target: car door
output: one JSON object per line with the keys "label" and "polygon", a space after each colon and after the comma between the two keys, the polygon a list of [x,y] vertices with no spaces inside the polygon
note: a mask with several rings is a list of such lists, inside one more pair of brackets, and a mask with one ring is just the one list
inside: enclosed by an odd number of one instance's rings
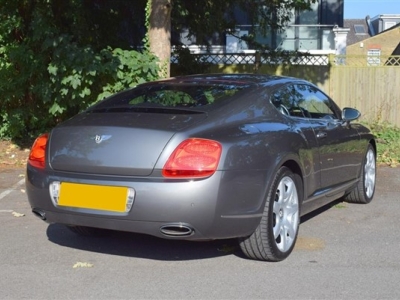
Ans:
{"label": "car door", "polygon": [[313,128],[318,145],[320,161],[321,179],[321,188],[332,187],[349,181],[357,177],[357,173],[360,166],[363,150],[356,141],[360,139],[359,135],[356,129],[346,122],[342,121],[341,116],[341,111],[331,99],[317,88],[313,86],[305,84],[296,84],[294,87],[297,93],[302,95],[301,100],[298,105],[304,117],[308,119],[312,128]]}
{"label": "car door", "polygon": [[293,131],[300,132],[304,139],[306,146],[304,149],[300,149],[299,156],[302,163],[305,181],[307,198],[315,193],[320,187],[320,160],[317,140],[316,139],[314,130],[311,125],[310,122],[302,113],[298,108],[298,103],[302,101],[303,95],[297,92],[293,84],[286,84],[286,85],[279,87],[272,95],[271,101],[278,111],[290,118],[290,122],[293,127]]}

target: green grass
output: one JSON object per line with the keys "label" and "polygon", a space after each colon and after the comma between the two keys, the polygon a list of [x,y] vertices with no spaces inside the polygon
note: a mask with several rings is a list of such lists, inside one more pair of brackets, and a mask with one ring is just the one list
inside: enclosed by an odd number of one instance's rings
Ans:
{"label": "green grass", "polygon": [[368,125],[369,127],[376,137],[377,141],[377,160],[378,164],[382,164],[394,167],[398,166],[400,163],[400,128],[387,124],[373,123]]}
{"label": "green grass", "polygon": [[338,203],[334,206],[336,209],[342,209],[347,208],[346,203],[342,202]]}

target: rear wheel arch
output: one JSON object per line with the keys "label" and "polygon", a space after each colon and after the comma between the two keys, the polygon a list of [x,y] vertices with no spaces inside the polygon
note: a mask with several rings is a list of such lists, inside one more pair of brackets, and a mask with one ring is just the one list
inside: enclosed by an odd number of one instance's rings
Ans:
{"label": "rear wheel arch", "polygon": [[306,194],[304,188],[305,190],[306,184],[305,186],[304,180],[303,173],[300,166],[296,161],[291,159],[292,160],[287,160],[286,162],[281,165],[281,167],[284,166],[290,169],[291,171],[299,176],[301,180],[302,186],[302,193],[303,194],[299,195],[300,203],[300,207],[305,195]]}
{"label": "rear wheel arch", "polygon": [[[303,200],[303,195],[306,195],[305,186],[302,169],[301,168],[299,163],[293,155],[288,157],[287,157],[279,163],[278,164],[274,166],[274,169],[271,174],[272,174],[270,181],[265,181],[265,187],[264,194],[267,195],[272,184],[272,182],[279,169],[283,167],[287,167],[292,172],[297,175],[299,175],[301,182],[302,186],[301,195],[299,195],[300,199],[300,206]],[[261,204],[260,208],[261,210],[265,206],[266,198],[264,196],[264,200]]]}
{"label": "rear wheel arch", "polygon": [[369,141],[369,144],[371,144],[375,152],[375,155],[377,155],[377,148],[376,141],[373,139]]}

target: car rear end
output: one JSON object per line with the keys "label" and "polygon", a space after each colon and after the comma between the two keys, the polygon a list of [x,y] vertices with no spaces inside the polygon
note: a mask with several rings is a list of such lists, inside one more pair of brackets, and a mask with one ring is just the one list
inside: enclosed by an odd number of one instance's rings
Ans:
{"label": "car rear end", "polygon": [[[196,93],[190,94],[192,98],[179,94],[180,103],[159,106],[130,93],[120,95],[112,101],[102,103],[60,125],[38,139],[32,149],[27,168],[27,178],[26,182],[28,198],[34,213],[46,222],[143,233],[166,238],[211,239],[236,237],[250,234],[258,224],[260,215],[257,211],[261,203],[243,202],[243,197],[262,199],[260,189],[244,188],[246,195],[236,192],[238,184],[248,187],[254,186],[261,176],[256,172],[257,180],[239,170],[228,172],[221,167],[227,153],[221,143],[207,136],[201,136],[202,128],[209,133],[208,115],[210,110],[204,109],[192,102]],[[240,90],[231,85],[216,92],[214,96],[206,95],[207,105],[220,105],[214,102],[223,90],[227,90],[230,97]],[[169,101],[176,101],[176,92],[172,95],[162,89],[161,96]],[[196,137],[191,134],[197,132]]]}

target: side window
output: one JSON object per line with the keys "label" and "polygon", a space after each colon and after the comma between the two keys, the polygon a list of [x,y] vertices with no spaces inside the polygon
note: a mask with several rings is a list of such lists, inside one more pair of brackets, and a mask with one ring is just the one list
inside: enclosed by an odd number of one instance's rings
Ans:
{"label": "side window", "polygon": [[295,86],[295,91],[303,96],[301,96],[302,100],[298,104],[299,108],[303,111],[303,113],[307,118],[320,119],[322,118],[335,119],[337,118],[334,111],[331,107],[331,102],[329,98],[315,87],[304,84],[300,84]]}
{"label": "side window", "polygon": [[291,84],[282,87],[275,91],[272,96],[271,101],[274,105],[281,113],[294,117],[316,119],[328,118],[329,119],[337,119],[334,109],[331,108],[331,100],[323,93],[311,85],[303,84],[299,84],[291,85]]}
{"label": "side window", "polygon": [[285,85],[274,92],[272,96],[271,101],[278,110],[283,114],[298,117],[305,117],[300,110],[296,108],[301,100],[302,95],[298,93],[295,89],[293,85]]}

